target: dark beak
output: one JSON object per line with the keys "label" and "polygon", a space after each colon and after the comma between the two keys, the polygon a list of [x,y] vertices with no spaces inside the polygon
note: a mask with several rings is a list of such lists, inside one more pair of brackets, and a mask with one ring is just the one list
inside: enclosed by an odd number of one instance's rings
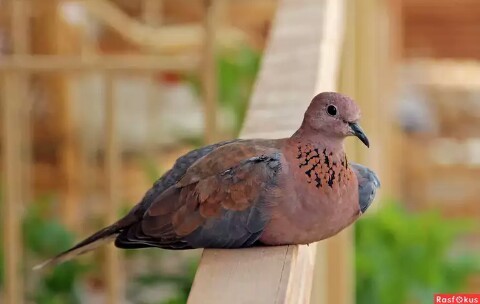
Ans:
{"label": "dark beak", "polygon": [[351,127],[352,135],[353,135],[360,139],[368,148],[369,146],[369,141],[363,130],[361,128],[358,123],[349,123],[350,129]]}

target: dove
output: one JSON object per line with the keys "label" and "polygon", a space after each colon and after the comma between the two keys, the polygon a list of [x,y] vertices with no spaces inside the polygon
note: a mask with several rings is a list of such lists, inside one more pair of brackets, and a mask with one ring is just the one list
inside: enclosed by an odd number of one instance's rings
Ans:
{"label": "dove", "polygon": [[314,97],[305,113],[301,126],[291,137],[278,139],[239,139],[221,142],[196,149],[178,158],[173,167],[159,178],[141,200],[128,214],[111,225],[95,233],[68,250],[37,266],[36,269],[60,263],[113,241],[116,247],[126,249],[153,247],[176,250],[200,248],[235,248],[299,244],[307,244],[329,238],[354,222],[364,213],[373,201],[380,183],[375,173],[366,167],[348,161],[343,145],[345,137],[354,136],[369,148],[369,140],[359,125],[360,111],[356,103],[349,97],[333,92],[323,92]]}

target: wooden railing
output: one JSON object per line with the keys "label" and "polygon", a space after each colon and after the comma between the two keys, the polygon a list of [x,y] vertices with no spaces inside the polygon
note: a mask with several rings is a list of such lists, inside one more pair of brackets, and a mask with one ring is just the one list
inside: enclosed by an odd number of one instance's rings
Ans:
{"label": "wooden railing", "polygon": [[[249,108],[245,125],[241,136],[247,138],[276,138],[289,136],[299,127],[305,110],[314,94],[323,91],[337,90],[337,82],[344,24],[344,0],[281,0],[273,27],[269,43],[263,58],[263,62]],[[188,304],[245,303],[251,304],[288,303],[310,303],[312,285],[317,257],[323,262],[325,249],[323,244],[317,251],[317,244],[306,246],[263,247],[238,250],[205,250],[192,287]],[[322,299],[315,299],[315,303],[327,303]],[[321,280],[323,268],[316,275]],[[315,288],[327,288],[325,283]]]}
{"label": "wooden railing", "polygon": [[[377,196],[377,202],[382,192],[395,193],[398,176],[395,172],[398,156],[395,132],[389,113],[392,109],[396,67],[399,61],[400,39],[400,18],[399,1],[353,0],[280,0],[269,43],[264,55],[255,90],[251,100],[242,137],[275,138],[290,136],[299,125],[312,96],[318,92],[334,90],[348,94],[360,104],[363,118],[362,123],[373,145],[368,151],[352,141],[347,141],[347,149],[350,159],[367,165],[375,170],[382,179],[382,190]],[[193,304],[239,303],[258,304],[280,303],[349,304],[354,303],[354,252],[352,228],[348,228],[333,238],[308,246],[265,247],[237,250],[205,250],[193,284],[188,303]]]}

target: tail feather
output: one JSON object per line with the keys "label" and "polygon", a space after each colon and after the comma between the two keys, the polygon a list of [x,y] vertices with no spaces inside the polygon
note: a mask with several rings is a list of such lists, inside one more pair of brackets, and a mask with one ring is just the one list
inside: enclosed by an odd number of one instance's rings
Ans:
{"label": "tail feather", "polygon": [[45,267],[49,266],[53,266],[62,263],[71,259],[77,256],[97,248],[101,246],[114,240],[120,232],[123,227],[119,227],[116,223],[97,232],[92,235],[71,248],[40,264],[35,266],[32,270],[39,270]]}

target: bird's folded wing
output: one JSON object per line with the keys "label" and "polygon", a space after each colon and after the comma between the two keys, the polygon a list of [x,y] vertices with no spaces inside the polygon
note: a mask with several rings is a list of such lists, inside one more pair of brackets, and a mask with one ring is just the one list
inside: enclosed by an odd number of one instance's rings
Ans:
{"label": "bird's folded wing", "polygon": [[145,241],[156,246],[172,248],[219,247],[240,247],[249,245],[257,239],[264,227],[268,217],[265,213],[264,199],[266,191],[269,187],[274,187],[281,164],[278,150],[236,143],[222,147],[200,159],[187,170],[185,175],[174,185],[157,197],[145,214],[138,227],[127,236],[132,241]]}
{"label": "bird's folded wing", "polygon": [[358,183],[359,203],[362,213],[364,213],[373,201],[375,197],[377,189],[380,187],[380,181],[377,176],[373,171],[366,167],[362,165],[354,163],[350,163],[351,166],[357,177]]}

